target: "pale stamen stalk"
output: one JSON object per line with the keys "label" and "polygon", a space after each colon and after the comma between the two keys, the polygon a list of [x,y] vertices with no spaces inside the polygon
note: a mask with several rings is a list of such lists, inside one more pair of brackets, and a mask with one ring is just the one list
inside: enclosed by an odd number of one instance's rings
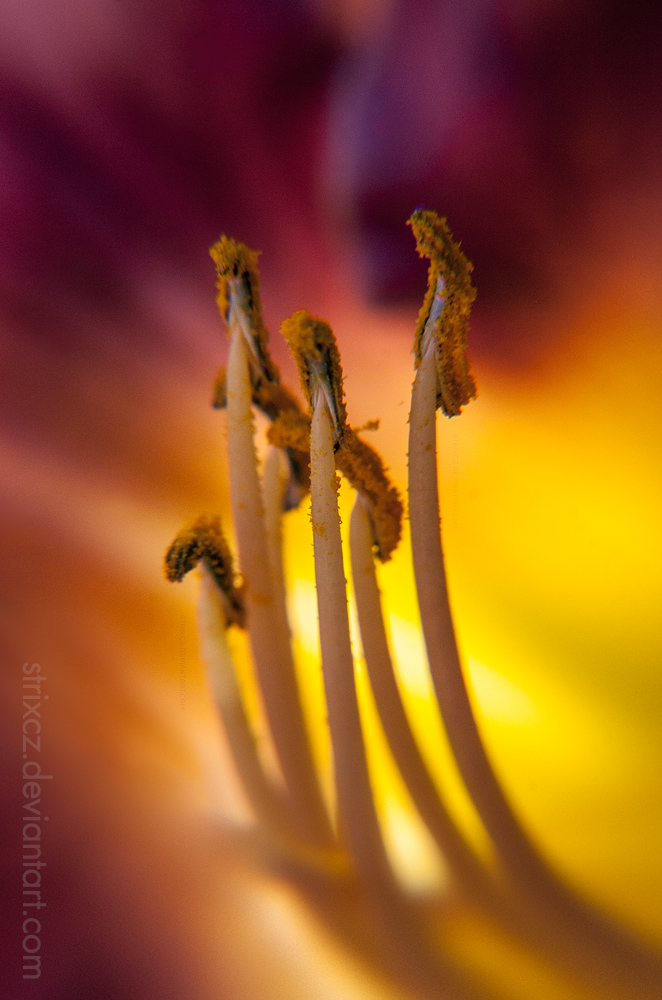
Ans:
{"label": "pale stamen stalk", "polygon": [[536,877],[539,861],[531,859],[528,844],[512,815],[486,757],[471,708],[459,660],[448,599],[443,555],[440,541],[436,454],[436,423],[437,369],[433,342],[425,352],[417,371],[412,393],[409,444],[409,503],[412,551],[420,614],[431,673],[447,732],[465,782],[508,869],[516,870],[527,881]]}
{"label": "pale stamen stalk", "polygon": [[[332,748],[339,826],[367,892],[387,958],[399,975],[424,995],[439,998],[450,977],[448,971],[429,950],[417,931],[414,911],[405,901],[389,866],[376,815],[368,771],[355,684],[353,655],[350,640],[346,588],[337,500],[337,480],[335,467],[333,425],[325,395],[319,390],[316,394],[311,433],[311,504],[321,657]],[[452,996],[466,997],[464,989],[454,982]]]}
{"label": "pale stamen stalk", "polygon": [[[449,972],[429,907],[417,906],[393,876],[381,836],[369,776],[354,677],[336,491],[336,468],[361,494],[351,519],[351,556],[362,639],[372,687],[386,736],[413,800],[479,917],[490,920],[498,935],[507,930],[516,949],[533,946],[566,974],[573,969],[591,992],[624,1000],[658,1000],[662,971],[659,958],[594,911],[555,876],[518,822],[489,763],[471,708],[459,660],[448,599],[440,534],[436,450],[436,408],[457,416],[477,392],[466,355],[468,320],[475,293],[471,280],[472,267],[438,215],[419,208],[410,219],[420,255],[430,260],[428,288],[419,316],[414,347],[418,370],[412,394],[409,458],[411,536],[419,603],[430,668],[450,743],[466,785],[492,841],[501,870],[494,872],[474,854],[448,813],[418,749],[402,703],[387,645],[373,558],[388,559],[400,539],[402,504],[377,454],[347,424],[339,354],[330,326],[301,310],[281,327],[296,359],[310,413],[304,416],[271,358],[261,309],[257,253],[223,235],[211,252],[218,271],[218,303],[231,335],[230,366],[215,395],[219,407],[227,402],[233,512],[247,594],[234,580],[231,556],[216,521],[204,517],[177,538],[166,555],[166,576],[178,581],[201,557],[221,591],[204,575],[200,614],[203,648],[237,765],[257,814],[264,818],[283,868],[338,934],[409,987],[408,995],[463,1000],[468,994]],[[308,445],[311,449],[313,529],[323,675],[333,756],[340,842],[333,841],[313,766],[294,671],[283,583],[281,522],[286,472],[282,453],[272,452],[265,467],[263,509],[254,443],[251,399],[272,421],[268,440],[286,451],[293,464],[299,500],[308,486]],[[226,643],[223,614],[242,625],[247,604],[251,644],[271,730],[290,799],[267,780],[243,706]],[[305,831],[309,842],[277,836],[281,802],[296,820],[298,837]]]}
{"label": "pale stamen stalk", "polygon": [[350,521],[350,548],[353,585],[363,651],[374,697],[387,740],[414,804],[448,864],[451,878],[476,901],[495,909],[502,915],[503,905],[499,900],[499,892],[492,877],[467,844],[440,798],[414,737],[400,695],[386,636],[373,554],[374,530],[367,503],[361,494],[357,494]]}
{"label": "pale stamen stalk", "polygon": [[360,871],[373,886],[391,886],[392,878],[375,813],[365,754],[355,686],[353,655],[351,649],[343,559],[337,503],[337,490],[332,427],[325,397],[319,392],[314,411],[311,434],[311,507],[321,656],[332,746],[339,821]]}
{"label": "pale stamen stalk", "polygon": [[283,545],[282,532],[282,517],[284,506],[284,500],[291,474],[290,465],[284,450],[270,446],[265,464],[263,478],[263,488],[265,519],[265,530],[272,583],[275,612],[287,637],[288,644],[291,633],[287,617],[286,593],[282,554]]}
{"label": "pale stamen stalk", "polygon": [[199,565],[200,583],[197,611],[201,657],[206,666],[208,680],[221,718],[238,774],[257,819],[280,837],[287,836],[291,839],[292,833],[285,802],[264,774],[257,749],[256,741],[246,714],[236,677],[235,668],[226,633],[227,623],[223,607],[223,595],[203,560]]}
{"label": "pale stamen stalk", "polygon": [[291,650],[286,636],[277,621],[265,530],[264,515],[255,448],[249,363],[240,324],[230,315],[231,339],[227,376],[227,425],[232,509],[241,569],[246,585],[245,596],[249,637],[272,736],[298,828],[315,843],[329,844],[329,826],[316,775],[296,682]]}
{"label": "pale stamen stalk", "polygon": [[[288,457],[282,448],[270,447],[267,454],[262,480],[265,516],[264,521],[273,595],[274,618],[279,630],[281,643],[291,650],[291,630],[288,617],[283,560],[283,535],[282,528],[285,497],[291,484],[292,470]],[[326,811],[323,818],[326,828],[326,841],[329,846],[336,840]]]}
{"label": "pale stamen stalk", "polygon": [[580,971],[586,971],[581,943],[575,942],[571,948],[554,933],[545,922],[541,922],[509,896],[507,890],[484,865],[469,846],[445,806],[420,752],[405,712],[394,671],[383,619],[373,553],[374,530],[366,500],[358,493],[351,515],[350,539],[352,578],[363,651],[376,704],[388,743],[415,807],[448,864],[449,874],[459,890],[501,926],[505,926],[519,939],[544,950],[555,962],[571,960]]}
{"label": "pale stamen stalk", "polygon": [[546,911],[553,934],[561,933],[571,945],[575,936],[580,935],[586,964],[594,963],[648,984],[661,974],[659,963],[624,932],[591,909],[563,885],[541,857],[517,821],[489,762],[474,718],[459,659],[448,597],[440,530],[436,446],[437,367],[434,342],[430,342],[421,359],[413,385],[409,437],[409,505],[413,559],[420,614],[431,673],[448,737],[461,773],[485,827],[490,834],[511,881],[539,914]]}

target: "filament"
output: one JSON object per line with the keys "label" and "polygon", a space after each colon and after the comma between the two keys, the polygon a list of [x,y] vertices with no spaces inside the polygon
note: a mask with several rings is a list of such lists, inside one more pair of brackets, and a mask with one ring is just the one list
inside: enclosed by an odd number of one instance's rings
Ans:
{"label": "filament", "polygon": [[[465,349],[469,315],[475,295],[469,263],[447,226],[434,212],[416,211],[410,220],[420,254],[430,260],[427,292],[417,322],[414,347],[416,369],[410,412],[408,491],[411,543],[420,618],[437,703],[460,774],[494,847],[495,866],[488,866],[473,850],[453,818],[424,761],[405,712],[389,650],[374,560],[388,560],[400,540],[403,506],[378,454],[348,424],[338,347],[330,325],[302,310],[283,322],[282,331],[295,357],[308,413],[284,384],[269,352],[260,299],[256,253],[224,236],[211,251],[218,268],[218,299],[230,336],[228,367],[217,380],[213,405],[226,408],[232,511],[243,584],[237,587],[229,551],[216,521],[202,518],[175,540],[166,557],[168,579],[177,579],[202,560],[198,616],[202,656],[238,771],[262,833],[292,881],[338,936],[400,983],[413,996],[435,1000],[497,1000],[487,984],[473,986],[471,973],[460,973],[438,924],[444,901],[422,906],[409,896],[391,870],[377,815],[357,697],[337,496],[339,471],[357,492],[350,522],[349,553],[361,642],[377,710],[389,747],[414,805],[449,868],[454,896],[499,937],[571,986],[572,996],[621,1000],[658,1000],[662,978],[662,959],[573,893],[549,866],[514,814],[483,744],[467,692],[450,608],[442,543],[437,480],[436,411],[458,416],[476,392]],[[336,833],[325,809],[314,764],[293,663],[282,557],[282,518],[310,491],[321,664],[336,796]],[[225,630],[232,623],[246,629],[285,788],[276,787],[263,769],[241,696]],[[271,422],[266,435],[271,445],[260,482],[254,438],[253,406],[262,410]]]}

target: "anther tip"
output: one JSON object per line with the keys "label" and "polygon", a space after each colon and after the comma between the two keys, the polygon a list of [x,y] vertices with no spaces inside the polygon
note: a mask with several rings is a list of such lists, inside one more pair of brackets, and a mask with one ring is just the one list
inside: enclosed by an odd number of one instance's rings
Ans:
{"label": "anther tip", "polygon": [[225,599],[227,624],[245,625],[245,612],[240,589],[235,584],[231,552],[222,532],[219,518],[202,516],[190,526],[180,531],[166,552],[164,562],[165,577],[170,582],[180,582],[203,559]]}
{"label": "anther tip", "polygon": [[284,321],[281,326],[281,331],[296,361],[303,391],[312,411],[315,404],[317,392],[321,392],[328,404],[337,445],[343,443],[347,417],[344,400],[343,377],[339,353],[333,331],[327,322],[312,315],[305,310],[300,310]]}
{"label": "anther tip", "polygon": [[436,343],[438,386],[437,405],[448,416],[460,415],[462,407],[476,396],[476,387],[469,370],[466,343],[470,312],[476,293],[471,280],[472,265],[461,249],[460,244],[454,240],[446,220],[432,210],[416,209],[408,221],[416,240],[419,256],[429,258],[428,288],[418,319],[414,348],[417,367],[430,343]]}

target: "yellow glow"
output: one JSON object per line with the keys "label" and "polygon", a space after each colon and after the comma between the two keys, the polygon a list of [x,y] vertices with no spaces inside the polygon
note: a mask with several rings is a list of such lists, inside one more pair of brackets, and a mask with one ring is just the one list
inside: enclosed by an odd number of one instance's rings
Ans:
{"label": "yellow glow", "polygon": [[[650,937],[661,938],[662,865],[656,864],[662,808],[651,801],[650,790],[658,781],[655,746],[660,698],[657,652],[660,647],[660,501],[662,481],[650,440],[662,422],[659,398],[648,394],[623,416],[606,389],[662,361],[660,346],[650,328],[599,304],[592,319],[583,314],[569,333],[565,361],[522,388],[486,372],[480,380],[480,396],[457,421],[439,418],[441,508],[452,599],[462,652],[480,724],[497,770],[517,809],[547,855],[585,893]],[[433,701],[415,602],[407,538],[392,561],[379,570],[398,678],[419,745],[448,804],[471,841],[489,858],[486,835],[460,782]],[[307,510],[286,518],[287,572],[299,670],[316,757],[331,802],[328,740],[318,655],[311,541]],[[359,663],[358,676],[373,779],[385,836],[400,875],[418,888],[439,884],[441,873],[386,748]],[[395,453],[406,440],[407,406],[391,402],[411,379],[410,359],[403,350],[394,362],[398,318],[374,331],[370,351],[394,366],[388,377],[364,389],[356,412],[352,391],[353,373],[366,362],[359,343],[347,336],[347,318],[337,324],[347,377],[350,420],[382,419],[382,429],[371,437],[395,470],[397,483],[404,492],[404,455]],[[631,369],[623,373],[620,337],[627,321]],[[347,527],[351,498],[345,487],[340,498],[343,531]],[[424,860],[409,867],[401,863],[415,841]],[[387,385],[391,408],[382,410]],[[590,324],[601,326],[599,341]]]}
{"label": "yellow glow", "polygon": [[[660,683],[658,664],[661,583],[659,514],[662,483],[653,442],[662,419],[658,397],[648,395],[625,413],[614,405],[616,384],[630,399],[637,372],[662,360],[651,327],[627,314],[630,373],[622,372],[622,329],[626,314],[599,303],[568,328],[566,349],[550,368],[521,380],[478,369],[480,396],[457,421],[439,418],[439,475],[444,542],[452,603],[464,667],[480,728],[496,770],[517,813],[549,861],[578,892],[653,941],[661,941],[662,868],[658,850],[662,811],[651,793],[657,784]],[[398,680],[414,734],[441,795],[466,836],[490,865],[495,863],[487,836],[457,772],[433,696],[417,614],[407,521],[404,540],[392,561],[378,569]],[[403,335],[411,320],[357,312],[337,319],[329,309],[343,354],[350,420],[355,425],[378,416],[381,430],[367,435],[390,465],[399,488],[405,493],[408,396],[413,371]],[[368,685],[352,619],[360,705],[376,806],[388,853],[399,880],[419,899],[431,898],[451,884],[442,861],[418,817],[387,746]],[[438,917],[442,941],[466,971],[495,996],[517,1000],[539,995],[572,1000],[603,1000],[483,919],[453,904]],[[332,768],[318,650],[317,617],[309,512],[307,505],[284,518],[285,566],[297,669],[314,753],[328,804],[333,811]],[[269,771],[277,769],[243,638],[236,634],[240,679]],[[289,904],[276,892],[254,916],[259,923]],[[345,538],[353,495],[344,484],[339,499]],[[384,377],[366,385],[365,371],[376,360]],[[264,422],[258,419],[258,447],[263,456]]]}

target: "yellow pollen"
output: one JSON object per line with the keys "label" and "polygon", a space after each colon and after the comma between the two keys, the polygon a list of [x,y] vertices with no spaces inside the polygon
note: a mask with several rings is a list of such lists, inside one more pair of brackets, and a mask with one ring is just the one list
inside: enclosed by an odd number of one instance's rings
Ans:
{"label": "yellow pollen", "polygon": [[164,568],[166,579],[171,582],[181,582],[186,574],[192,570],[202,560],[206,564],[225,599],[225,607],[227,624],[235,624],[243,628],[245,624],[245,611],[241,587],[236,586],[231,552],[222,532],[219,517],[200,516],[192,525],[178,533],[165,555]]}
{"label": "yellow pollen", "polygon": [[430,210],[416,210],[408,221],[416,239],[419,256],[430,259],[427,292],[418,317],[414,344],[415,362],[418,367],[428,346],[430,332],[435,335],[438,382],[437,405],[448,417],[460,414],[463,406],[476,396],[476,387],[470,372],[466,349],[466,340],[471,307],[476,295],[471,279],[473,267],[451,235],[446,220]]}

